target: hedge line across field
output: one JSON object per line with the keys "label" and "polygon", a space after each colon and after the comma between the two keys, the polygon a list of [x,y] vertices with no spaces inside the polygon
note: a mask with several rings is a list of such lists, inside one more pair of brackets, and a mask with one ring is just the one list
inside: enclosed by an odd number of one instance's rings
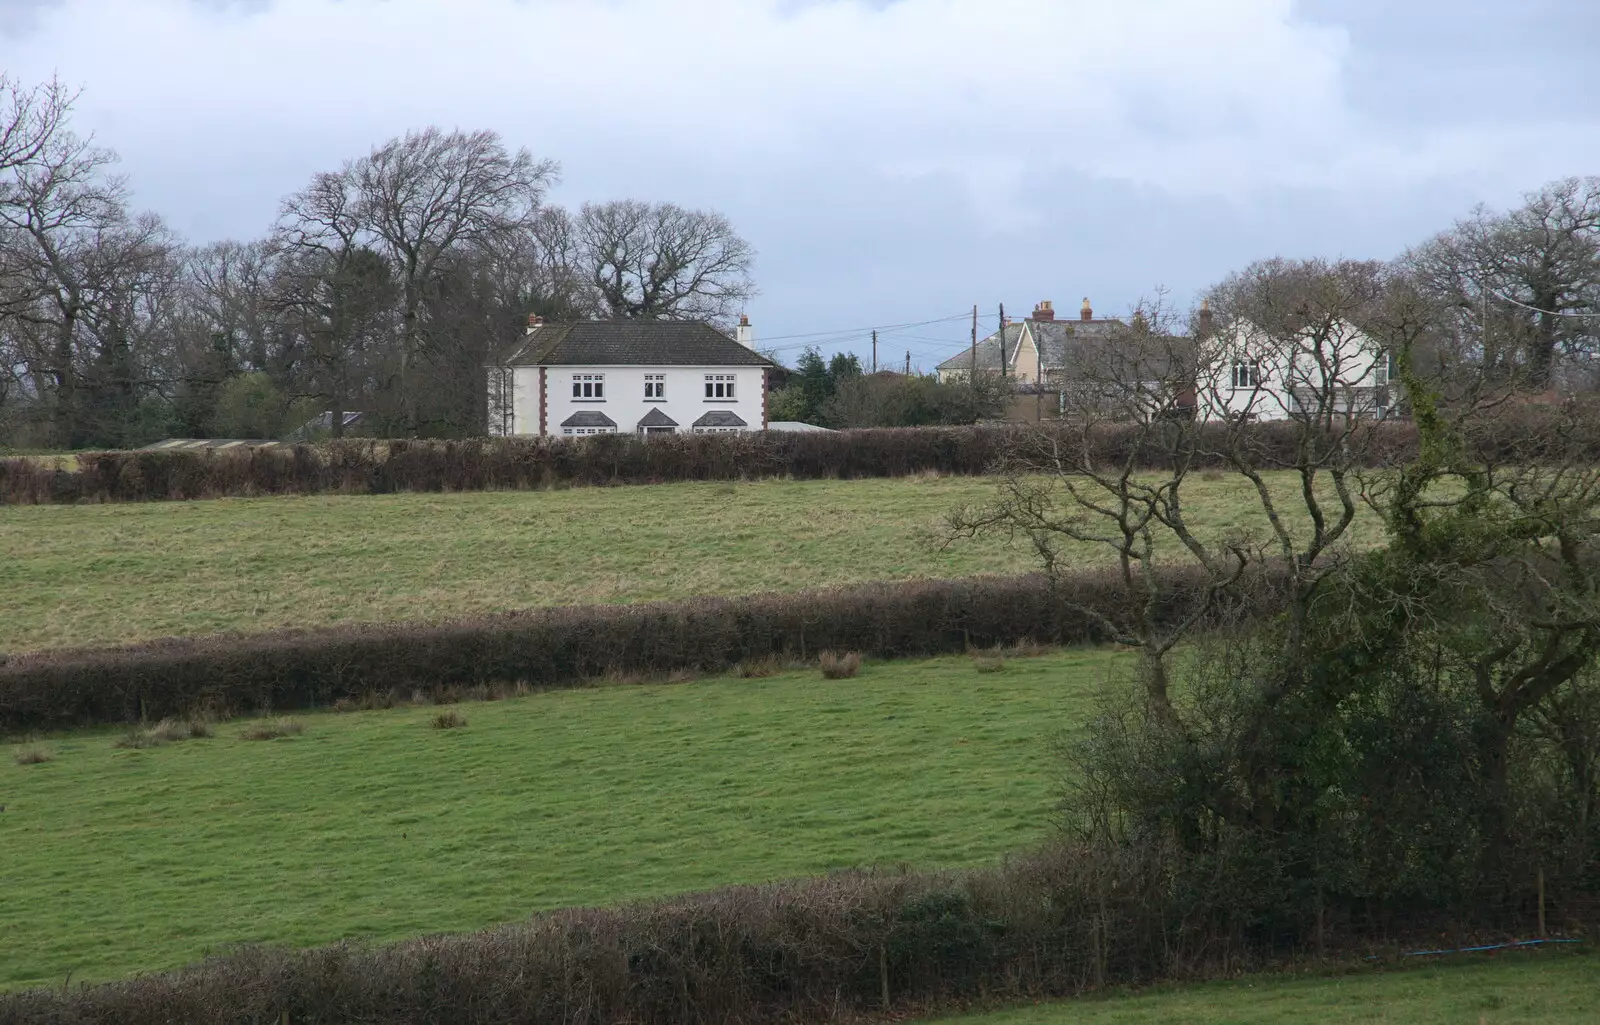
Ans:
{"label": "hedge line across field", "polygon": [[[1042,643],[1097,643],[1105,640],[1103,628],[1071,605],[1088,606],[1118,620],[1134,615],[1135,607],[1120,582],[1108,572],[1089,572],[1053,583],[1043,576],[989,577],[876,584],[808,592],[623,605],[556,607],[435,624],[389,624],[173,639],[122,647],[24,654],[0,664],[0,731],[17,732],[101,723],[126,723],[207,711],[222,715],[323,706],[383,694],[440,696],[478,685],[525,684],[537,688],[573,686],[602,677],[650,677],[685,671],[721,671],[744,661],[770,657],[813,659],[824,650],[857,652],[878,657],[922,656],[1031,640]],[[1191,607],[1205,580],[1186,567],[1167,571],[1163,592],[1175,611]],[[1263,577],[1242,604],[1258,609],[1271,607],[1272,583]]]}
{"label": "hedge line across field", "polygon": [[[0,458],[0,505],[198,499],[243,496],[511,490],[761,478],[842,479],[903,476],[921,473],[972,475],[990,473],[1020,440],[1060,436],[1061,426],[1039,426],[936,427],[795,433],[767,432],[658,436],[613,435],[568,439],[514,438],[452,441],[356,440],[265,448],[96,452],[78,455],[76,470],[57,469],[49,459]],[[1571,411],[1519,408],[1476,423],[1467,435],[1478,456],[1493,462],[1526,462],[1552,458],[1600,461],[1600,429],[1573,421]],[[1301,438],[1296,424],[1264,422],[1233,429],[1221,423],[1204,425],[1202,449],[1213,454],[1194,460],[1194,469],[1226,468],[1220,452],[1232,445],[1260,467],[1293,465]],[[1091,431],[1087,448],[1096,465],[1162,465],[1163,453],[1128,426],[1108,425]],[[1418,436],[1408,420],[1368,424],[1352,442],[1370,465],[1388,465],[1414,457]],[[1086,440],[1073,434],[1075,449]]]}
{"label": "hedge line across field", "polygon": [[[32,504],[200,499],[248,496],[504,490],[770,478],[817,479],[883,478],[917,474],[976,475],[990,472],[1024,429],[1008,427],[934,427],[811,433],[764,433],[680,435],[648,438],[621,435],[568,439],[488,439],[457,441],[345,441],[316,445],[206,450],[96,452],[78,455],[76,470],[57,469],[48,459],[0,458],[0,504]],[[1293,460],[1296,442],[1295,432],[1283,424],[1259,424],[1249,428],[1250,445],[1263,459]],[[1137,438],[1126,428],[1108,428],[1094,435],[1094,457],[1110,466],[1124,460]],[[1374,454],[1386,459],[1415,450],[1415,431],[1407,424],[1382,425]],[[1153,450],[1139,461],[1153,464],[1160,456]]]}
{"label": "hedge line across field", "polygon": [[[427,937],[374,948],[345,943],[311,949],[245,948],[184,969],[119,982],[0,995],[0,1025],[245,1025],[380,1023],[388,1025],[752,1025],[763,1022],[824,1023],[895,1020],[969,1003],[1059,997],[1110,987],[1233,975],[1324,951],[1337,956],[1408,941],[1435,947],[1441,938],[1414,914],[1410,928],[1399,933],[1342,916],[1269,928],[1189,905],[1170,875],[1171,856],[1063,844],[995,867],[963,872],[853,872],[762,886],[732,887],[666,900],[542,913],[523,923],[466,934]],[[1534,925],[1528,913],[1510,906],[1480,921],[1449,915],[1446,943],[1506,938]],[[1568,936],[1594,926],[1596,908],[1584,905],[1558,917],[1554,929]]]}

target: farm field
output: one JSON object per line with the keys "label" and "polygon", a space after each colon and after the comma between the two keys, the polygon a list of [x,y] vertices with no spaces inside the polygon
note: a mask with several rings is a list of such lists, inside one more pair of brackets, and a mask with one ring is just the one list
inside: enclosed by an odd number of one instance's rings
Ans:
{"label": "farm field", "polygon": [[[238,499],[193,502],[0,508],[0,652],[128,642],[177,635],[467,616],[545,605],[620,602],[807,588],[868,581],[1026,571],[1036,566],[1026,545],[984,540],[937,550],[924,536],[953,506],[986,502],[996,493],[992,479],[951,477],[851,481],[700,483],[528,492]],[[1265,534],[1266,522],[1243,480],[1192,480],[1189,516],[1204,535],[1240,529]],[[1085,566],[1106,562],[1104,549],[1084,547]],[[1357,539],[1376,535],[1376,518],[1366,518]],[[1272,482],[1287,493],[1293,484],[1282,476]]]}
{"label": "farm field", "polygon": [[942,1018],[927,1025],[1225,1025],[1586,1025],[1596,1020],[1600,965],[1591,951],[1467,957],[1423,966],[1331,976],[1259,976],[1230,982],[1159,988],[1134,994],[1108,994],[998,1012]]}
{"label": "farm field", "polygon": [[813,667],[773,677],[551,692],[505,701],[451,706],[469,721],[463,729],[432,729],[436,707],[301,715],[302,735],[267,741],[241,739],[246,722],[219,723],[215,735],[143,750],[115,749],[118,731],[75,733],[42,741],[55,759],[39,764],[0,763],[0,988],[113,978],[178,965],[237,941],[311,945],[352,937],[376,941],[511,922],[537,909],[594,904],[869,865],[971,866],[1034,843],[1048,831],[1059,777],[1049,740],[1084,719],[1098,686],[1122,663],[1108,651],[1070,650],[1006,663],[1002,671],[982,673],[965,657],[866,665],[858,678],[826,682]]}

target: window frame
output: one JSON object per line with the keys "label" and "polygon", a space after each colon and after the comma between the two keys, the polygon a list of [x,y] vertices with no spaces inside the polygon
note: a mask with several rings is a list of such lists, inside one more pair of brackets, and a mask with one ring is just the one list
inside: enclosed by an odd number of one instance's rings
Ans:
{"label": "window frame", "polygon": [[736,392],[737,374],[704,374],[704,402],[737,402]]}
{"label": "window frame", "polygon": [[606,401],[605,390],[605,373],[574,373],[571,379],[573,391],[572,401],[598,403]]}

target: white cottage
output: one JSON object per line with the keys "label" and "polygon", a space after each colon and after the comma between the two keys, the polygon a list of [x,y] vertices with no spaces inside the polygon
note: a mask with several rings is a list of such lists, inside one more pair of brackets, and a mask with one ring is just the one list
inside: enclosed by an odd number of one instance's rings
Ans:
{"label": "white cottage", "polygon": [[[1243,416],[1258,420],[1281,420],[1324,413],[1383,419],[1395,414],[1401,397],[1393,377],[1392,355],[1379,343],[1355,325],[1336,321],[1313,325],[1292,338],[1272,337],[1251,323],[1236,324],[1204,349],[1206,365],[1199,368],[1201,401],[1212,416]],[[1209,329],[1210,311],[1203,302],[1201,324]]]}
{"label": "white cottage", "polygon": [[488,368],[488,432],[496,436],[529,435],[565,437],[618,433],[640,434],[734,432],[766,429],[767,381],[772,362],[755,351],[749,319],[741,316],[736,340],[700,321],[590,321],[547,325],[533,316],[523,344],[503,363]]}

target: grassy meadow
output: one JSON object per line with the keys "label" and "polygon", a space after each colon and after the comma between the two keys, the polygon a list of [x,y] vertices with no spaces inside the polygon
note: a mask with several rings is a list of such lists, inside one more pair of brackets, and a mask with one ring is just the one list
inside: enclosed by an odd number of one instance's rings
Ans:
{"label": "grassy meadow", "polygon": [[267,741],[242,739],[254,722],[219,723],[214,735],[145,749],[118,749],[119,731],[69,734],[19,746],[13,754],[53,756],[32,765],[23,757],[0,763],[0,988],[113,978],[178,965],[240,941],[311,945],[352,937],[376,941],[511,922],[537,909],[596,904],[866,865],[971,866],[1038,841],[1048,830],[1059,777],[1049,741],[1084,719],[1095,692],[1121,657],[1105,651],[1067,651],[1007,662],[997,673],[963,657],[866,665],[857,678],[826,682],[813,667],[773,677],[551,692],[504,701],[451,706],[466,726],[434,729],[435,707],[300,715],[301,734]]}
{"label": "grassy meadow", "polygon": [[1551,952],[1534,954],[1476,955],[1408,967],[1402,971],[1366,971],[1337,976],[1259,976],[1229,982],[1159,988],[1132,994],[1115,993],[1003,1011],[938,1019],[937,1025],[1303,1025],[1587,1025],[1600,1019],[1600,963],[1591,951]]}
{"label": "grassy meadow", "polygon": [[[783,590],[858,582],[1029,570],[1036,565],[1026,545],[984,540],[938,549],[926,535],[954,505],[984,503],[996,493],[992,479],[921,477],[883,480],[680,484],[553,491],[244,499],[109,505],[0,507],[0,651],[23,651],[215,632],[465,616],[545,605],[618,602]],[[1210,480],[1191,480],[1189,516],[1204,534],[1240,529],[1265,534],[1266,523],[1252,492],[1236,476]],[[1107,562],[1105,549],[1084,546],[1085,566]],[[1369,517],[1359,536],[1373,537],[1377,524]],[[1288,495],[1292,481],[1274,480]]]}

